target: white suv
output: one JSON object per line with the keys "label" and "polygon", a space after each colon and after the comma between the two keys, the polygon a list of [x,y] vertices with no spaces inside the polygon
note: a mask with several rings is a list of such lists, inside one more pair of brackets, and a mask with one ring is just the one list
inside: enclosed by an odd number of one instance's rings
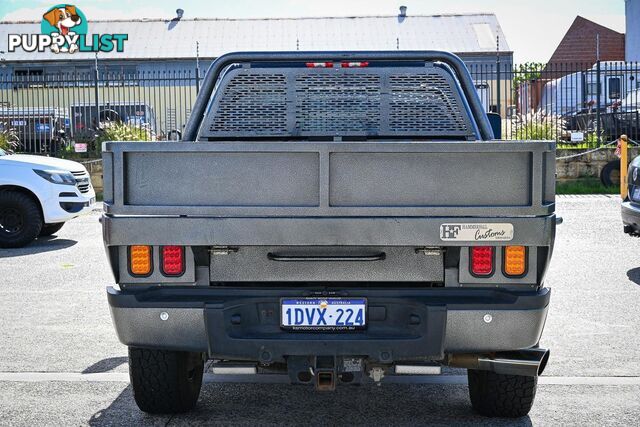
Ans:
{"label": "white suv", "polygon": [[90,181],[90,177],[85,167],[76,162],[55,158],[31,155],[8,154],[0,149],[0,248],[20,247],[29,243],[39,236],[48,236],[56,233],[65,222],[91,209],[95,202],[95,193]]}

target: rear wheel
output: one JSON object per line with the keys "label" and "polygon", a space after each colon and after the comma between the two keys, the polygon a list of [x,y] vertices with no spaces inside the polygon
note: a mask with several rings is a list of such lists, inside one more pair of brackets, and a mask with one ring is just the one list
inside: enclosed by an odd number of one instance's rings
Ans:
{"label": "rear wheel", "polygon": [[0,248],[13,248],[25,246],[36,238],[40,233],[43,223],[42,217],[37,202],[27,195],[23,193],[12,191],[0,191]]}
{"label": "rear wheel", "polygon": [[193,408],[197,401],[201,387],[204,367],[204,363],[201,353],[196,353],[146,349],[129,347],[129,369],[134,398],[138,407],[143,411],[150,413],[172,413],[185,412]]}
{"label": "rear wheel", "polygon": [[60,223],[48,224],[43,225],[41,230],[39,234],[40,237],[50,236],[57,233],[63,226],[64,222]]}
{"label": "rear wheel", "polygon": [[497,374],[493,372],[468,369],[468,378],[470,398],[474,410],[480,414],[491,417],[502,417],[515,418],[527,415],[532,407],[536,393],[537,383],[537,377]]}

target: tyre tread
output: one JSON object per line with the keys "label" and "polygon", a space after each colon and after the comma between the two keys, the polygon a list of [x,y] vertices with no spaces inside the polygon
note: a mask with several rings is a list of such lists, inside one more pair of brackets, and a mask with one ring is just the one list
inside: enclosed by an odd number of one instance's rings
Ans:
{"label": "tyre tread", "polygon": [[26,194],[16,191],[0,191],[0,206],[17,206],[24,211],[25,223],[23,231],[13,236],[4,236],[0,234],[0,248],[16,248],[25,246],[37,238],[42,228],[43,224],[42,216],[38,205],[33,199]]}
{"label": "tyre tread", "polygon": [[515,418],[527,415],[532,407],[534,402],[537,385],[537,377],[497,374],[493,372],[474,370],[469,369],[468,374],[470,399],[474,410],[483,415],[491,417],[498,417]]}
{"label": "tyre tread", "polygon": [[130,377],[135,401],[141,410],[151,413],[174,413],[185,412],[193,408],[197,401],[201,387],[203,368],[203,362],[196,366],[195,376],[191,382],[186,377],[185,364],[189,363],[190,358],[195,357],[193,353],[136,348],[129,348],[129,363]]}

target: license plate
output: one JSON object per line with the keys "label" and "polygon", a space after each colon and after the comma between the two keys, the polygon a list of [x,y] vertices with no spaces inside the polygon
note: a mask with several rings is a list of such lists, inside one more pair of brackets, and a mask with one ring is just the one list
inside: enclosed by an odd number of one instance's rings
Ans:
{"label": "license plate", "polygon": [[632,199],[637,200],[635,201],[640,200],[640,186],[639,186],[635,188],[633,192]]}
{"label": "license plate", "polygon": [[329,331],[352,330],[364,329],[366,325],[367,302],[365,298],[282,298],[281,303],[281,327],[290,330]]}

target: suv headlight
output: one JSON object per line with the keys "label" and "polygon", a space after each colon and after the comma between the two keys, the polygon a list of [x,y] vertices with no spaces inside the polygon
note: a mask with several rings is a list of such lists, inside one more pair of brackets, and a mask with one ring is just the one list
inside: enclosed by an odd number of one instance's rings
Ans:
{"label": "suv headlight", "polygon": [[58,170],[35,170],[34,168],[34,172],[43,178],[52,183],[57,184],[71,185],[76,186],[76,181],[74,177],[70,172]]}

